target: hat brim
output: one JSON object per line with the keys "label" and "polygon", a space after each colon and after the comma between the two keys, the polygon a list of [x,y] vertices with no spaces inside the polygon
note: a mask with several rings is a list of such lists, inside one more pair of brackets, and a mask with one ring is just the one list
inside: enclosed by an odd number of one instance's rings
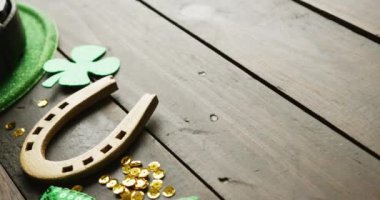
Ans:
{"label": "hat brim", "polygon": [[30,90],[40,79],[44,75],[43,64],[53,56],[58,44],[58,33],[55,24],[36,10],[27,5],[18,3],[17,6],[20,17],[25,31],[26,43],[25,52],[19,63],[12,72],[8,78],[0,83],[0,112],[4,111],[7,108],[18,100]]}

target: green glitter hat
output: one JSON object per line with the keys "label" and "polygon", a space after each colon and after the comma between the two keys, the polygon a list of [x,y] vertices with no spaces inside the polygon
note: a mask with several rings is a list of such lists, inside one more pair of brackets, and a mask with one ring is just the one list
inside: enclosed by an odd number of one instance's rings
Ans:
{"label": "green glitter hat", "polygon": [[42,68],[44,63],[53,56],[58,44],[58,34],[55,24],[36,10],[24,4],[16,4],[11,0],[0,0],[0,113],[14,103],[29,91],[39,80],[43,76],[44,72]]}

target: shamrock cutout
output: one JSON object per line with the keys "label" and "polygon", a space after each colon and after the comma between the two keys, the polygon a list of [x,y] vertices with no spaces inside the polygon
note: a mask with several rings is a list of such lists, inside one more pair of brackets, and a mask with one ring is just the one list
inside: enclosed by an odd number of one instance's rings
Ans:
{"label": "shamrock cutout", "polygon": [[90,84],[89,74],[100,76],[104,76],[113,74],[117,72],[120,66],[120,62],[118,58],[114,57],[109,57],[99,60],[106,52],[106,48],[104,47],[93,45],[85,45],[76,47],[72,50],[70,55],[74,62],[71,62],[65,59],[52,59],[46,62],[43,67],[44,70],[49,73],[56,73],[48,79],[41,84],[47,88],[51,88],[54,84],[58,82],[61,86],[84,86]]}

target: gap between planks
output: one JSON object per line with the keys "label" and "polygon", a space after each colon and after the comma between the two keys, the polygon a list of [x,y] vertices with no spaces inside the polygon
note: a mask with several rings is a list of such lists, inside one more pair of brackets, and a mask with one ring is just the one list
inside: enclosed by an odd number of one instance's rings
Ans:
{"label": "gap between planks", "polygon": [[[380,51],[378,44],[358,34],[299,5],[292,1],[282,0],[226,0],[222,1],[212,0],[206,2],[199,0],[194,1],[186,0],[166,0],[159,3],[153,0],[144,0],[164,14],[216,47],[274,85],[312,110],[316,112],[378,154],[380,154],[378,133],[379,124],[375,122],[379,117],[378,107],[380,90],[376,87],[380,73],[378,64],[380,60],[376,56]],[[351,10],[338,9],[334,3],[343,0],[335,0],[329,1],[303,0],[307,2],[316,2],[317,7],[327,10],[336,10],[340,17],[349,21],[361,27],[377,27],[371,20],[377,15],[368,11],[368,16],[362,16],[357,20],[353,14],[363,12],[363,3]],[[371,8],[375,8],[377,4],[373,3],[374,0],[365,0],[368,4],[372,4]],[[344,5],[356,3],[351,0],[347,0]],[[322,2],[331,4],[331,8],[324,6]],[[370,19],[368,26],[363,19]]]}
{"label": "gap between planks", "polygon": [[340,17],[319,8],[302,0],[291,0],[294,2],[318,14],[352,31],[374,42],[378,44],[380,44],[380,38],[379,36],[368,31],[352,23],[341,18]]}
{"label": "gap between planks", "polygon": [[[323,124],[328,127],[332,130],[358,147],[378,160],[380,160],[380,155],[338,127],[320,115],[298,101],[294,98],[284,92],[283,91],[246,67],[214,46],[198,36],[161,12],[148,3],[142,0],[136,0],[147,8],[155,13],[176,27],[183,31],[191,37],[201,43],[238,68],[253,78],[285,99]],[[380,40],[376,41],[373,41],[380,44]],[[300,0],[292,0],[297,2]],[[362,31],[367,32],[365,30]],[[359,27],[356,28],[360,29]]]}
{"label": "gap between planks", "polygon": [[[216,195],[219,199],[224,200],[225,198],[220,194],[208,183],[187,164],[173,151],[163,142],[157,137],[153,134],[151,130],[150,130],[146,127],[142,128],[150,135],[167,151],[180,163],[193,175],[202,183],[203,183],[205,187],[209,189],[212,193]],[[121,109],[128,114],[129,110],[119,102],[111,95],[109,95],[112,101],[113,102]],[[58,47],[58,51],[69,61],[73,61],[62,49]],[[91,80],[94,81],[93,77]]]}
{"label": "gap between planks", "polygon": [[[92,1],[86,1],[82,4],[74,1],[67,5],[49,4],[51,12],[55,15],[66,35],[61,47],[67,52],[79,43],[91,43],[107,45],[111,50],[111,54],[122,58],[128,70],[119,72],[125,77],[133,76],[128,80],[117,75],[124,91],[114,96],[129,108],[133,106],[134,99],[147,90],[155,91],[165,100],[153,123],[147,125],[161,139],[226,198],[237,191],[249,200],[253,191],[272,200],[275,195],[292,197],[301,196],[315,187],[322,190],[310,191],[319,198],[321,193],[330,196],[340,196],[348,179],[354,179],[352,175],[357,173],[351,169],[359,166],[351,160],[347,160],[351,167],[347,169],[352,173],[345,174],[341,167],[332,166],[332,156],[341,160],[351,157],[361,160],[362,156],[371,162],[376,160],[345,139],[330,130],[319,122],[299,109],[263,86],[255,80],[209,49],[149,10],[139,3],[123,3],[127,1],[118,1],[102,6],[94,5]],[[247,164],[241,170],[248,174],[254,169],[266,169],[258,173],[241,175],[233,173],[234,167],[223,164],[230,159],[235,162]],[[101,28],[93,24],[99,24],[95,17],[105,10],[109,11],[104,20],[109,26]],[[78,14],[75,10],[68,15],[61,16],[58,11],[65,7],[70,8],[88,7]],[[206,117],[215,112],[221,116],[219,123],[211,124]],[[73,28],[89,35],[84,38],[77,38],[75,33],[69,33]],[[196,72],[205,69],[210,74],[206,79],[200,78]],[[217,163],[221,168],[208,172],[204,169],[216,167],[212,163]],[[76,18],[84,20],[70,25],[66,22]],[[171,59],[172,53],[184,56]],[[278,122],[277,130],[272,129],[274,122]],[[367,179],[357,179],[353,184],[359,183]],[[347,197],[352,196],[352,190],[347,190]],[[181,128],[194,126],[198,129],[185,129]],[[256,185],[263,189],[252,191]],[[305,182],[314,185],[311,187],[305,187]],[[252,101],[253,112],[248,112]],[[342,147],[336,148],[334,144],[342,144]],[[124,38],[124,31],[131,31]],[[178,64],[183,64],[185,68],[178,68]],[[283,144],[287,146],[289,150],[285,152]],[[359,185],[350,189],[364,188]],[[329,178],[320,179],[331,173]],[[321,166],[325,160],[328,166]],[[334,184],[337,177],[339,185]],[[213,148],[220,151],[210,152]],[[227,77],[219,78],[223,73]],[[220,98],[220,104],[214,101]],[[336,162],[337,166],[345,162]],[[102,35],[102,28],[107,28]],[[179,43],[171,44],[176,39]],[[188,116],[193,123],[189,124]],[[201,151],[208,152],[203,156]],[[333,192],[332,187],[339,189]],[[168,52],[160,52],[168,48]],[[304,188],[297,191],[291,189]],[[128,13],[122,19],[123,13]],[[373,173],[369,171],[364,176]],[[247,91],[243,95],[240,91]],[[298,116],[302,116],[301,123]],[[251,133],[252,128],[257,131]],[[276,187],[272,186],[284,182]],[[153,24],[144,24],[149,21]],[[180,93],[184,90],[189,93]],[[188,98],[194,96],[198,99]],[[243,124],[238,126],[240,120]],[[268,98],[273,99],[268,103]],[[305,145],[305,140],[310,145]],[[166,37],[172,33],[172,37]],[[202,135],[198,133],[203,130]],[[177,145],[187,145],[182,147]],[[196,153],[201,153],[198,157]],[[367,188],[372,188],[369,184]]]}

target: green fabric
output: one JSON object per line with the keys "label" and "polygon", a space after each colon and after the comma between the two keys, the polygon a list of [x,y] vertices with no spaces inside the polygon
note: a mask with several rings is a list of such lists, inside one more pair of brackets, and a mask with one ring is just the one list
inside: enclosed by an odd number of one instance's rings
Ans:
{"label": "green fabric", "polygon": [[50,186],[44,193],[41,197],[40,200],[94,200],[96,199],[84,193],[73,190],[68,189],[54,186]]}
{"label": "green fabric", "polygon": [[58,34],[54,23],[34,9],[23,4],[18,4],[18,9],[25,30],[26,38],[26,46],[25,53],[19,64],[11,74],[9,78],[0,83],[0,112],[4,110],[19,99],[25,94],[37,83],[44,73],[42,67],[46,60],[50,59],[53,55],[57,47],[58,41]]}
{"label": "green fabric", "polygon": [[52,59],[46,62],[43,67],[45,71],[51,73],[56,73],[48,79],[42,83],[43,86],[48,88],[53,87],[56,82],[63,86],[83,86],[87,85],[91,83],[89,76],[89,74],[100,76],[105,76],[113,74],[118,71],[120,66],[120,62],[118,58],[112,57],[108,57],[103,59],[99,59],[106,53],[106,48],[100,46],[92,45],[82,45],[74,48],[71,52],[71,57],[74,62],[71,62],[65,59],[55,58],[57,59]]}

